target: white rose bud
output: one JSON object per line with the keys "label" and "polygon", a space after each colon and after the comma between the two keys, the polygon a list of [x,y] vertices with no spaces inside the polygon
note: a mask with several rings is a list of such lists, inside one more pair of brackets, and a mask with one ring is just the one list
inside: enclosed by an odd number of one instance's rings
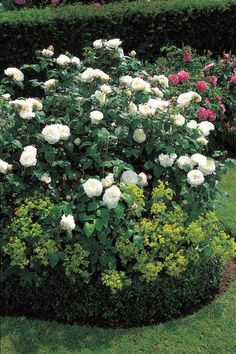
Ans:
{"label": "white rose bud", "polygon": [[203,136],[202,136],[198,138],[197,139],[196,141],[202,145],[204,146],[208,144],[208,140]]}
{"label": "white rose bud", "polygon": [[5,75],[9,77],[11,77],[15,80],[21,82],[24,80],[24,74],[18,69],[14,67],[11,67],[4,70]]}
{"label": "white rose bud", "polygon": [[81,144],[81,140],[78,136],[74,141],[74,144],[78,146]]}
{"label": "white rose bud", "polygon": [[143,129],[136,129],[133,134],[133,138],[135,141],[139,143],[143,143],[146,139],[146,135]]}
{"label": "white rose bud", "polygon": [[60,224],[63,230],[70,231],[71,231],[76,228],[74,217],[71,215],[70,214],[66,216],[65,214],[64,214],[61,219]]}
{"label": "white rose bud", "polygon": [[133,114],[137,113],[138,108],[137,107],[133,102],[130,102],[128,108],[129,113]]}
{"label": "white rose bud", "polygon": [[37,149],[35,147],[31,146],[26,146],[23,151],[20,157],[20,162],[22,166],[27,167],[35,166],[37,162],[36,156],[37,154]]}
{"label": "white rose bud", "polygon": [[154,75],[153,78],[154,83],[155,81],[159,83],[162,87],[166,88],[170,87],[169,86],[168,78],[164,75],[158,75],[160,76]]}
{"label": "white rose bud", "polygon": [[133,58],[137,55],[135,54],[137,54],[135,50],[132,50],[129,54],[130,57]]}
{"label": "white rose bud", "polygon": [[54,79],[50,79],[44,82],[44,87],[48,89],[51,88],[55,87],[58,83],[58,80]]}
{"label": "white rose bud", "polygon": [[200,185],[204,182],[204,177],[202,172],[198,170],[195,169],[188,172],[187,177],[187,181],[192,187],[196,187]]}
{"label": "white rose bud", "polygon": [[13,166],[4,161],[0,159],[0,173],[5,174],[9,171],[13,169],[12,168]]}
{"label": "white rose bud", "polygon": [[165,154],[163,154],[163,153],[159,155],[159,159],[160,165],[166,168],[166,167],[170,167],[172,166],[174,162],[177,157],[178,156],[174,153],[170,154],[171,155]]}
{"label": "white rose bud", "polygon": [[136,172],[135,174],[135,172],[131,170],[126,170],[128,171],[124,171],[121,176],[121,182],[122,182],[127,185],[133,184],[137,185],[139,181],[139,177],[138,176]]}
{"label": "white rose bud", "polygon": [[74,56],[73,58],[72,56],[71,63],[72,65],[79,66],[81,63],[80,59],[78,57]]}
{"label": "white rose bud", "polygon": [[107,188],[112,186],[113,183],[114,185],[114,175],[113,173],[109,173],[105,178],[101,180],[102,183],[104,188]]}
{"label": "white rose bud", "polygon": [[163,93],[159,88],[155,87],[156,88],[152,88],[153,93],[158,97],[161,98],[163,98],[164,94]]}
{"label": "white rose bud", "polygon": [[106,101],[106,94],[104,92],[97,90],[95,92],[95,98],[99,101],[101,105],[104,105]]}
{"label": "white rose bud", "polygon": [[41,176],[40,181],[41,181],[47,184],[50,184],[51,182],[51,178],[49,174],[45,173]]}
{"label": "white rose bud", "polygon": [[138,184],[142,186],[146,186],[148,185],[147,176],[144,172],[140,172],[138,176],[139,176],[139,182]]}
{"label": "white rose bud", "polygon": [[2,97],[3,99],[8,100],[11,98],[11,95],[7,93],[8,94],[3,94]]}
{"label": "white rose bud", "polygon": [[53,56],[54,54],[55,53],[51,50],[47,49],[43,49],[41,52],[41,53],[43,56],[48,58]]}
{"label": "white rose bud", "polygon": [[171,115],[171,117],[173,120],[174,125],[179,126],[183,126],[185,122],[185,117],[183,115],[179,114],[174,114],[176,115]]}
{"label": "white rose bud", "polygon": [[102,194],[103,188],[103,184],[99,180],[91,178],[89,178],[82,186],[87,196],[90,198],[94,197],[99,196]]}
{"label": "white rose bud", "polygon": [[110,86],[105,84],[104,84],[100,86],[100,89],[103,93],[108,94],[112,92],[112,90]]}
{"label": "white rose bud", "polygon": [[99,111],[95,110],[96,111],[92,111],[90,114],[91,123],[97,125],[100,123],[100,122],[104,117],[103,113]]}
{"label": "white rose bud", "polygon": [[110,188],[106,189],[105,194],[104,192],[103,199],[102,197],[104,203],[109,209],[113,209],[116,208],[121,197],[121,193],[120,189],[116,186],[111,186]]}
{"label": "white rose bud", "polygon": [[107,49],[117,49],[122,43],[122,41],[120,39],[116,38],[114,39],[112,39],[108,41],[104,41],[106,42],[104,44]]}
{"label": "white rose bud", "polygon": [[56,63],[61,66],[67,65],[71,63],[71,59],[67,56],[62,54],[57,58],[56,59]]}
{"label": "white rose bud", "polygon": [[102,39],[97,39],[99,40],[95,40],[93,43],[93,47],[96,49],[101,49],[103,47],[103,43]]}

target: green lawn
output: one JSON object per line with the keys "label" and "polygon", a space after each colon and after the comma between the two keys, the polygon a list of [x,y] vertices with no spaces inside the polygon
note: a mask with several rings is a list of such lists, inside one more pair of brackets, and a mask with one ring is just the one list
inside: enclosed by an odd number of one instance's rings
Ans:
{"label": "green lawn", "polygon": [[[81,353],[85,354],[94,353],[106,354],[110,353],[123,354],[141,353],[154,354],[196,354],[200,353],[209,354],[236,354],[236,282],[234,282],[226,293],[216,301],[191,316],[159,325],[127,330],[109,330],[79,326],[61,325],[53,322],[31,321],[23,317],[19,318],[2,318],[1,325],[1,354],[74,354]],[[217,210],[218,214],[225,224],[236,234],[236,226],[234,222],[236,218],[236,167],[232,165],[220,184],[220,188],[227,193],[227,197],[221,196],[217,204]]]}

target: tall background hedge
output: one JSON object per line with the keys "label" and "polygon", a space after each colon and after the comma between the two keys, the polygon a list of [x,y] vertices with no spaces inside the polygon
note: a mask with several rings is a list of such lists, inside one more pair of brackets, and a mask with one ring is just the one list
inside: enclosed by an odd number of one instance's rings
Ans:
{"label": "tall background hedge", "polygon": [[200,51],[210,49],[216,54],[236,49],[236,35],[235,31],[236,15],[236,0],[173,0],[167,1],[146,1],[113,3],[98,7],[94,5],[82,5],[78,4],[55,8],[49,7],[42,9],[26,9],[0,13],[0,70],[9,66],[19,66],[24,63],[33,61],[35,50],[45,48],[52,43],[59,54],[67,50],[79,56],[83,48],[94,40],[100,38],[112,38],[117,37],[121,38],[126,51],[134,49],[138,52],[140,56],[152,60],[156,58],[162,46],[168,43],[177,45],[188,44]]}

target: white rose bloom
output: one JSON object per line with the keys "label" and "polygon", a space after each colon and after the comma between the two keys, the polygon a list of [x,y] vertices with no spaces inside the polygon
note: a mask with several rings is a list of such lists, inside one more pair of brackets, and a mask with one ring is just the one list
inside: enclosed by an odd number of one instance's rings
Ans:
{"label": "white rose bloom", "polygon": [[160,165],[166,168],[166,167],[170,167],[172,166],[174,162],[177,157],[178,156],[174,153],[170,154],[171,155],[167,154],[162,154],[164,153],[160,154],[158,158],[159,158]]}
{"label": "white rose bloom", "polygon": [[104,92],[97,90],[96,90],[94,95],[96,99],[100,102],[101,105],[104,105],[106,101],[106,94]]}
{"label": "white rose bloom", "polygon": [[57,124],[56,125],[59,131],[61,141],[62,140],[67,140],[71,134],[70,133],[70,129],[67,125]]}
{"label": "white rose bloom", "polygon": [[42,103],[38,100],[34,98],[29,98],[25,101],[28,101],[32,103],[32,108],[37,111],[41,111],[43,107]]}
{"label": "white rose bloom", "polygon": [[148,103],[149,107],[150,107],[156,110],[157,109],[159,109],[164,111],[166,110],[170,103],[167,101],[159,99],[149,99],[147,103]]}
{"label": "white rose bloom", "polygon": [[3,94],[2,97],[3,98],[6,100],[9,100],[11,97],[11,95],[7,93],[8,94]]}
{"label": "white rose bloom", "polygon": [[192,169],[194,165],[194,164],[192,160],[189,156],[185,155],[181,156],[177,159],[177,164],[180,169],[183,169],[185,165],[187,165],[191,166]]}
{"label": "white rose bloom", "polygon": [[78,146],[81,144],[81,140],[78,136],[74,141],[74,144]]}
{"label": "white rose bloom", "polygon": [[202,184],[204,181],[205,180],[202,172],[198,170],[195,169],[188,172],[187,176],[187,180],[189,184],[193,187],[197,187],[197,186]]}
{"label": "white rose bloom", "polygon": [[197,154],[193,154],[191,157],[192,162],[194,165],[206,163],[207,159],[206,156],[203,155],[199,153],[195,153]]}
{"label": "white rose bloom", "polygon": [[213,123],[206,121],[202,121],[204,122],[199,123],[197,128],[201,131],[204,137],[208,136],[210,133],[211,130],[212,132],[215,128]]}
{"label": "white rose bloom", "polygon": [[138,107],[138,111],[141,116],[144,117],[151,116],[155,114],[155,108],[151,108],[148,104],[140,104]]}
{"label": "white rose bloom", "polygon": [[95,40],[93,43],[93,47],[96,49],[101,49],[103,47],[103,43],[102,39],[97,39],[99,40]]}
{"label": "white rose bloom", "polygon": [[71,215],[70,214],[66,216],[65,214],[64,214],[61,219],[60,224],[63,230],[70,231],[71,231],[76,228],[74,217]]}
{"label": "white rose bloom", "polygon": [[78,78],[83,82],[92,82],[94,79],[94,69],[90,68],[87,68]]}
{"label": "white rose bloom", "polygon": [[112,186],[113,183],[114,185],[114,175],[113,173],[109,173],[106,177],[101,180],[102,183],[104,188],[107,188]]}
{"label": "white rose bloom", "polygon": [[141,143],[143,143],[146,139],[146,135],[143,129],[139,128],[140,129],[136,129],[133,134],[133,138],[136,142]]}
{"label": "white rose bloom", "polygon": [[202,98],[198,93],[191,91],[192,96],[192,100],[195,102],[199,102],[197,103],[201,102]]}
{"label": "white rose bloom", "polygon": [[108,49],[117,49],[122,43],[122,41],[120,39],[116,38],[114,39],[112,39],[108,41],[105,41],[104,46]]}
{"label": "white rose bloom", "polygon": [[198,170],[202,172],[205,177],[205,175],[209,175],[213,173],[214,173],[216,168],[215,163],[213,160],[209,159],[206,160],[208,161],[199,164],[198,169]]}
{"label": "white rose bloom", "polygon": [[105,205],[110,209],[116,208],[121,197],[121,193],[120,189],[116,186],[111,186],[110,188],[106,189],[105,194],[104,192],[103,198],[102,198]]}
{"label": "white rose bloom", "polygon": [[40,181],[41,181],[47,184],[50,184],[51,182],[51,178],[49,174],[45,173],[41,176]]}
{"label": "white rose bloom", "polygon": [[155,87],[156,88],[152,88],[153,93],[158,97],[161,98],[163,98],[164,94],[163,93],[159,88]]}
{"label": "white rose bloom", "polygon": [[13,79],[17,80],[15,81],[19,81],[22,82],[24,79],[24,74],[18,69],[14,67],[10,67],[5,70],[4,71],[5,75],[9,77],[13,77]]}
{"label": "white rose bloom", "polygon": [[80,59],[78,57],[74,56],[73,58],[72,56],[71,63],[72,65],[79,66],[81,63]]}
{"label": "white rose bloom", "polygon": [[198,125],[197,121],[195,120],[191,120],[185,125],[190,129],[197,129]]}
{"label": "white rose bloom", "polygon": [[35,117],[35,113],[32,112],[32,110],[27,110],[21,109],[23,110],[20,110],[19,114],[22,119],[30,120],[31,118]]}
{"label": "white rose bloom", "polygon": [[55,53],[51,50],[47,49],[43,49],[41,52],[41,54],[45,57],[52,57],[54,54]]}
{"label": "white rose bloom", "polygon": [[71,63],[71,59],[67,56],[63,54],[61,54],[57,59],[56,57],[56,62],[57,64],[62,66],[67,65]]}
{"label": "white rose bloom", "polygon": [[44,87],[47,88],[51,88],[56,86],[58,82],[58,80],[54,79],[50,79],[44,82]]}
{"label": "white rose bloom", "polygon": [[35,147],[31,146],[28,146],[24,147],[23,151],[20,157],[20,162],[24,167],[28,167],[35,166],[37,162],[36,155],[37,157],[37,149]]}
{"label": "white rose bloom", "polygon": [[147,176],[144,172],[140,172],[142,173],[139,173],[138,178],[139,176],[139,182],[138,184],[142,186],[146,186],[148,185]]}
{"label": "white rose bloom", "polygon": [[201,97],[198,93],[191,91],[184,93],[179,95],[177,99],[177,102],[180,107],[185,108],[183,107],[188,107],[190,105],[192,101],[197,102],[201,102]]}
{"label": "white rose bloom", "polygon": [[151,87],[149,83],[146,82],[142,79],[138,77],[136,78],[134,78],[130,84],[131,91],[132,90],[136,92],[137,91],[142,91],[149,92],[151,91]]}
{"label": "white rose bloom", "polygon": [[125,86],[130,86],[133,80],[133,78],[131,76],[127,75],[120,77],[119,80],[120,84],[127,85]]}
{"label": "white rose bloom", "polygon": [[0,173],[5,174],[12,169],[13,166],[4,161],[0,159]]}
{"label": "white rose bloom", "polygon": [[132,50],[129,54],[130,57],[133,58],[137,55],[135,54],[137,54],[135,50]]}
{"label": "white rose bloom", "polygon": [[61,135],[58,126],[58,124],[51,124],[53,125],[49,125],[43,128],[42,133],[44,140],[46,140],[49,144],[53,144],[57,143],[60,139]]}
{"label": "white rose bloom", "polygon": [[121,182],[122,182],[127,185],[134,184],[138,184],[139,180],[139,178],[137,174],[136,172],[135,174],[135,172],[131,170],[126,170],[128,171],[124,171],[121,176]]}
{"label": "white rose bloom", "polygon": [[169,86],[168,78],[164,75],[158,75],[160,76],[154,75],[153,78],[154,83],[155,81],[159,83],[159,84],[165,88],[168,88]]}
{"label": "white rose bloom", "polygon": [[19,114],[21,118],[25,119],[29,119],[28,120],[34,117],[35,115],[32,110],[33,110],[33,104],[29,99],[25,100],[18,99],[14,101],[12,101],[11,100],[10,105],[15,108],[19,110]]}
{"label": "white rose bloom", "polygon": [[197,139],[196,141],[202,145],[204,145],[204,146],[208,144],[208,140],[203,136],[202,136],[198,138]]}
{"label": "white rose bloom", "polygon": [[104,84],[100,86],[100,90],[106,94],[108,94],[112,92],[112,90],[110,86],[105,84]]}
{"label": "white rose bloom", "polygon": [[99,69],[94,69],[93,73],[94,77],[95,78],[105,81],[109,81],[110,78],[109,75],[108,75],[101,70]]}
{"label": "white rose bloom", "polygon": [[100,123],[100,122],[104,117],[103,113],[99,111],[95,110],[96,111],[92,111],[90,114],[91,123],[93,124],[97,124],[96,125]]}
{"label": "white rose bloom", "polygon": [[103,186],[102,182],[96,179],[90,178],[82,185],[82,186],[87,196],[90,198],[94,197],[99,196],[101,195],[103,190]]}
{"label": "white rose bloom", "polygon": [[138,109],[136,105],[132,102],[130,102],[128,106],[128,109],[129,113],[133,114],[137,113]]}
{"label": "white rose bloom", "polygon": [[185,117],[183,115],[179,114],[174,114],[176,115],[171,115],[171,117],[173,120],[174,125],[179,126],[183,126],[185,122]]}

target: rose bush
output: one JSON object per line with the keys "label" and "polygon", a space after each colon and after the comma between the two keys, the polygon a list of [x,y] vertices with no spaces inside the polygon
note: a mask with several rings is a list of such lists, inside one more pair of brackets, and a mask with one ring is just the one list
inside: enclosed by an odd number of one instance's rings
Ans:
{"label": "rose bush", "polygon": [[[204,100],[206,84],[194,90],[184,84],[180,87],[160,71],[153,71],[151,76],[133,54],[125,57],[119,39],[106,40],[96,40],[91,48],[86,48],[84,61],[65,53],[54,59],[52,47],[38,52],[38,64],[22,66],[21,70],[14,68],[6,69],[0,88],[1,159],[0,164],[1,231],[3,246],[3,280],[18,275],[23,282],[32,281],[39,286],[44,284],[52,268],[59,269],[70,282],[80,281],[93,284],[95,279],[103,286],[108,287],[112,296],[125,287],[132,287],[132,282],[136,279],[147,284],[159,278],[168,277],[177,278],[183,276],[188,269],[200,267],[203,259],[206,264],[215,260],[221,265],[235,252],[235,244],[223,231],[211,209],[222,164],[209,155],[207,148],[209,135],[216,128],[211,121],[200,121],[197,117]],[[24,77],[28,93],[30,84],[38,97],[24,97]],[[40,77],[27,81],[27,73],[32,70]],[[179,77],[182,82],[188,82],[189,74],[182,71]]]}

